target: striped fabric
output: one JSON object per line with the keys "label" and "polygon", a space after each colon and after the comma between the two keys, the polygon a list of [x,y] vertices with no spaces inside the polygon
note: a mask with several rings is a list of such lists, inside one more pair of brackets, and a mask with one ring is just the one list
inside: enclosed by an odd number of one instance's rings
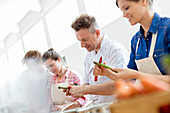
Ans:
{"label": "striped fabric", "polygon": [[[50,107],[52,112],[53,111],[55,110],[55,106],[52,101],[51,94],[51,86],[54,84],[66,82],[66,78],[68,77],[68,85],[69,83],[72,84],[77,83],[79,86],[81,84],[80,77],[77,73],[73,72],[70,68],[68,68],[64,78],[62,78],[59,82],[58,80],[58,76],[56,75],[51,76],[49,81],[48,82],[50,82],[50,92],[49,103],[51,107]],[[80,103],[81,106],[84,106],[85,102],[86,104],[87,99],[83,100],[85,99],[80,98],[76,99],[77,98],[72,97],[72,99]],[[49,83],[48,84],[47,86],[49,86]]]}

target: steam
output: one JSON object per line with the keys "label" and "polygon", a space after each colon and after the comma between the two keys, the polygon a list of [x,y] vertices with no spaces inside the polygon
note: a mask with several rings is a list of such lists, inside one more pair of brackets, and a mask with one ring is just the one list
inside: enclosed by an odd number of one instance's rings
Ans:
{"label": "steam", "polygon": [[15,79],[7,81],[4,85],[0,87],[0,113],[49,113],[49,106],[48,102],[49,94],[46,84],[47,82],[48,74],[45,69],[42,65],[38,65],[32,62],[31,67],[32,68],[28,68],[16,76]]}

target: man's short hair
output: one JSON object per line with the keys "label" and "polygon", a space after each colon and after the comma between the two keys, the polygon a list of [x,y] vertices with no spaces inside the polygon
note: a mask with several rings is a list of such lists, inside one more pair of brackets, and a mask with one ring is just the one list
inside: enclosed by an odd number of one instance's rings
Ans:
{"label": "man's short hair", "polygon": [[98,24],[97,25],[95,17],[87,15],[88,14],[83,14],[78,17],[76,19],[72,24],[71,26],[75,31],[79,31],[81,29],[85,28],[89,29],[91,33],[94,33],[96,29],[99,29]]}

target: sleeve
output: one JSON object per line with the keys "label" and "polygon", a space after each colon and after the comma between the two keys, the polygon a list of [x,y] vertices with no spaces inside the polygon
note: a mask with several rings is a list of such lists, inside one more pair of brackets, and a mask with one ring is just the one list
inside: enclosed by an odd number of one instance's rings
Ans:
{"label": "sleeve", "polygon": [[110,48],[106,50],[109,51],[106,53],[109,53],[107,60],[108,58],[108,62],[105,63],[107,64],[111,67],[118,68],[127,68],[127,66],[129,59],[129,54],[126,49],[125,49],[123,45],[122,45],[118,42],[114,44],[113,44],[109,47]]}
{"label": "sleeve", "polygon": [[133,46],[135,42],[134,39],[134,37],[131,41],[131,48],[130,59],[127,67],[131,69],[137,70],[137,67],[135,61],[135,54],[136,50],[134,48],[136,47]]}
{"label": "sleeve", "polygon": [[[73,76],[70,76],[71,81],[70,82],[72,81],[72,83],[77,83],[79,86],[81,84],[80,77],[75,71],[74,73],[70,74]],[[77,98],[79,99],[72,97],[74,96],[71,96],[73,100],[79,102],[80,105],[83,106],[84,106],[85,102],[86,104],[87,99],[85,98],[86,99],[81,98]]]}
{"label": "sleeve", "polygon": [[85,99],[81,98],[76,99],[75,101],[80,102],[78,103],[82,106],[81,107],[85,105],[87,101],[88,101],[86,97],[84,95]]}
{"label": "sleeve", "polygon": [[69,79],[72,80],[68,82],[72,83],[77,83],[79,86],[81,84],[80,77],[77,73],[73,72],[75,73],[71,72],[73,73],[71,74],[72,76],[71,75]]}

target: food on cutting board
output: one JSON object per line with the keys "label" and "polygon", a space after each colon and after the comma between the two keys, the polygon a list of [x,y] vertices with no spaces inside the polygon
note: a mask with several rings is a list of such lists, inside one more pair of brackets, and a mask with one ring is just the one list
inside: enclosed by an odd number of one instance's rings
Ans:
{"label": "food on cutting board", "polygon": [[147,94],[152,92],[165,91],[170,91],[170,84],[168,84],[168,83],[158,79],[147,77],[148,78],[143,78],[139,80],[131,81],[118,80],[116,83],[116,92],[118,96],[119,99],[132,97],[133,96],[143,94]]}

